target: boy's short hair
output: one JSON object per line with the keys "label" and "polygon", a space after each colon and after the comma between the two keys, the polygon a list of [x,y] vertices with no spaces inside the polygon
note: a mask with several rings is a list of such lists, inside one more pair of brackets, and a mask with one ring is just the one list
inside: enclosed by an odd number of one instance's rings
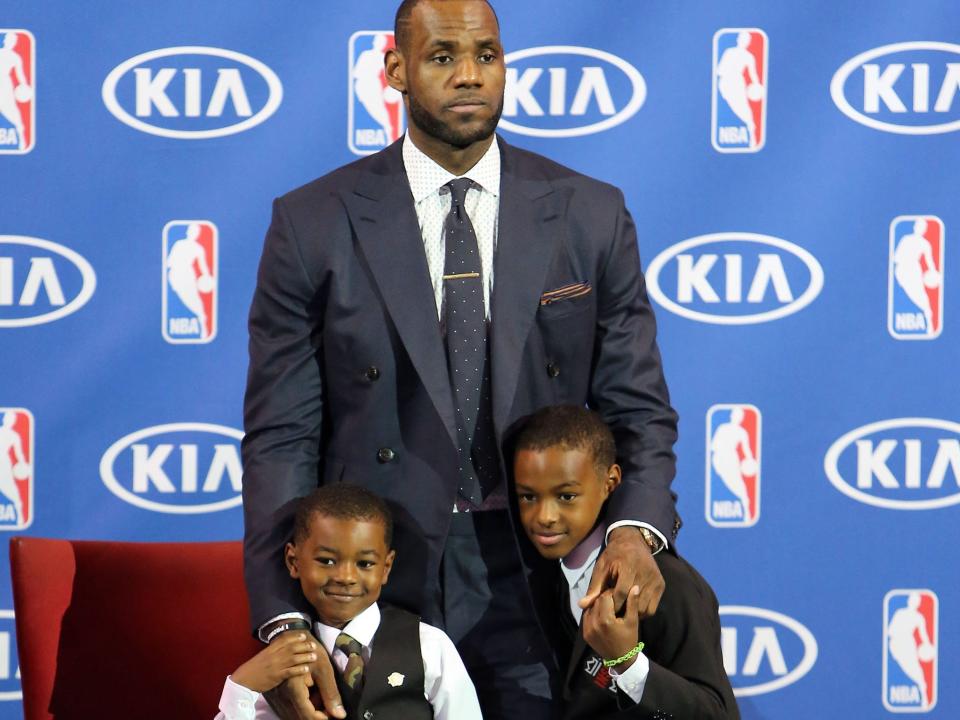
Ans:
{"label": "boy's short hair", "polygon": [[578,449],[590,453],[598,470],[603,472],[616,462],[616,452],[615,441],[612,433],[599,414],[582,406],[570,405],[556,405],[545,407],[529,416],[522,426],[516,438],[514,451],[527,450],[541,451],[553,446],[561,446],[567,449]]}
{"label": "boy's short hair", "polygon": [[298,543],[310,535],[310,524],[314,514],[340,519],[368,521],[379,521],[384,525],[385,543],[388,549],[391,547],[393,534],[393,520],[392,515],[385,501],[375,493],[360,486],[344,483],[335,483],[319,487],[299,500],[294,517],[293,542]]}

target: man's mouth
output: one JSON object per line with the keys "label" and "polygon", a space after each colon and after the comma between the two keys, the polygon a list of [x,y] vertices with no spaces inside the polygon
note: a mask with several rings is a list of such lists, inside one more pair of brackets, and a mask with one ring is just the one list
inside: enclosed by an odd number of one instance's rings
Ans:
{"label": "man's mouth", "polygon": [[446,106],[446,109],[452,112],[466,114],[472,113],[481,109],[487,105],[487,103],[481,99],[469,98],[458,100]]}

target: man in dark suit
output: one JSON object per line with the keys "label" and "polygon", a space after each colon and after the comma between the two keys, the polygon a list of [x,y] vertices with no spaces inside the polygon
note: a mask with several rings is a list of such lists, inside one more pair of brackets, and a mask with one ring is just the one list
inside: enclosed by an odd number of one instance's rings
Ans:
{"label": "man in dark suit", "polygon": [[[516,420],[545,405],[560,402],[587,404],[601,412],[616,434],[625,478],[585,605],[610,583],[621,602],[632,585],[641,586],[640,611],[653,614],[664,586],[652,555],[680,528],[670,487],[675,467],[676,416],[669,403],[655,340],[655,323],[641,276],[635,231],[620,191],[494,138],[503,100],[505,72],[497,19],[486,0],[405,0],[397,12],[396,47],[385,56],[388,83],[403,94],[409,129],[404,140],[277,199],[250,312],[250,367],[245,405],[244,473],[245,569],[254,627],[264,640],[304,626],[302,599],[284,571],[279,554],[289,536],[292,502],[320,483],[349,482],[364,485],[386,498],[395,512],[397,561],[384,597],[447,629],[472,673],[487,717],[550,717],[551,663],[531,609],[516,537],[508,512],[502,448]],[[343,716],[329,666],[316,669],[322,703],[333,717]],[[288,717],[309,717],[305,685],[286,687]]]}

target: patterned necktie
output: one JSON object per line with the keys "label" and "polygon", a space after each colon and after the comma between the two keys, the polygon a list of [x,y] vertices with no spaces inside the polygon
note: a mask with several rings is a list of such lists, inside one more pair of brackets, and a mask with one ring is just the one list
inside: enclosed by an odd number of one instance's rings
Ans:
{"label": "patterned necktie", "polygon": [[485,494],[493,488],[498,476],[495,441],[491,416],[486,322],[481,262],[476,233],[464,206],[465,196],[473,181],[460,177],[448,183],[452,199],[451,208],[444,222],[445,254],[443,315],[448,367],[457,413],[459,465],[459,495],[475,507],[479,507]]}
{"label": "patterned necktie", "polygon": [[349,688],[358,694],[362,688],[363,680],[364,662],[362,656],[362,644],[346,633],[340,633],[335,642],[335,647],[342,651],[347,657],[347,663],[343,673],[344,680]]}

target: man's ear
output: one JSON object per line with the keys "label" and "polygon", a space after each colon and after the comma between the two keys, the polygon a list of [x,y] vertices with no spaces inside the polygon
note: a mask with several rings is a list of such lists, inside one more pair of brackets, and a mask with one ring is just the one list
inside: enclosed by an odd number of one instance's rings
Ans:
{"label": "man's ear", "polygon": [[604,485],[607,498],[621,484],[622,478],[622,472],[620,466],[615,463],[608,468],[605,474]]}
{"label": "man's ear", "polygon": [[402,94],[407,94],[406,83],[406,71],[404,59],[397,48],[390,48],[385,54],[384,60],[385,76],[389,85]]}
{"label": "man's ear", "polygon": [[382,584],[386,584],[388,580],[389,575],[392,569],[393,564],[396,554],[396,550],[390,550],[387,555],[384,562],[384,570]]}
{"label": "man's ear", "polygon": [[284,554],[284,559],[291,578],[299,578],[299,573],[296,555],[296,547],[292,542],[288,542],[285,547]]}

